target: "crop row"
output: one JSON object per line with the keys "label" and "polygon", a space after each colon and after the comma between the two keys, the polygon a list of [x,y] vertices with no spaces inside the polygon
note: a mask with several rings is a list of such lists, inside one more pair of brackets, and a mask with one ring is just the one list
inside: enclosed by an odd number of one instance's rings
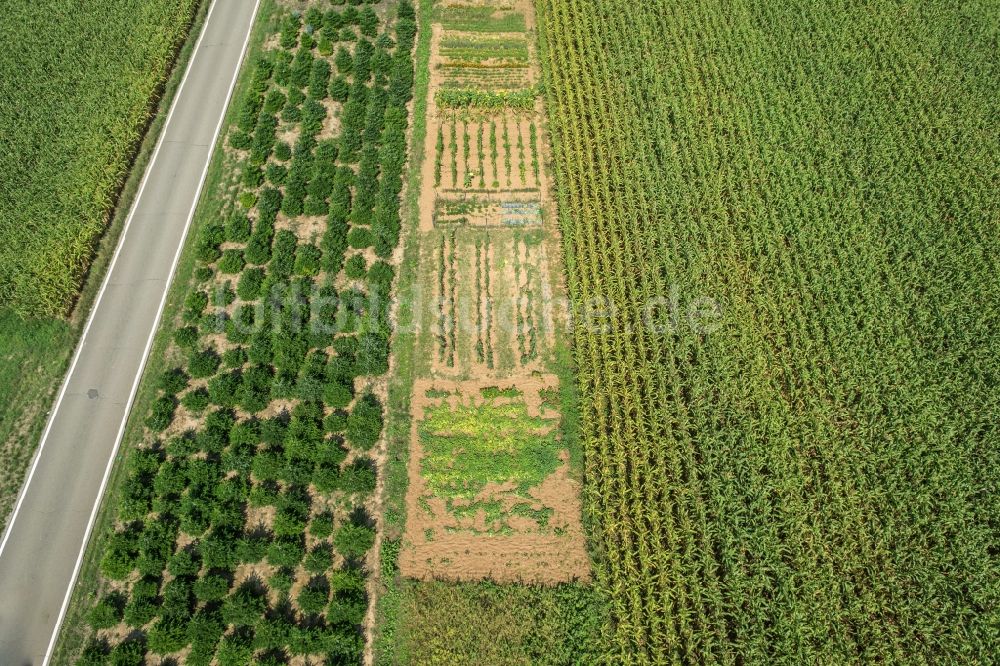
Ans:
{"label": "crop row", "polygon": [[199,3],[195,0],[151,0],[138,12],[133,5],[108,0],[89,3],[70,12],[56,2],[5,2],[2,34],[8,49],[0,62],[0,132],[4,146],[0,154],[0,240],[0,303],[23,316],[62,316],[71,307],[118,194],[156,98],[157,89],[165,77]]}
{"label": "crop row", "polygon": [[553,131],[560,215],[571,298],[578,307],[601,303],[600,325],[573,323],[587,473],[586,500],[596,528],[597,576],[609,602],[606,661],[617,663],[987,663],[994,659],[996,640],[998,482],[995,379],[1000,358],[988,332],[999,330],[1000,289],[989,258],[997,255],[996,132],[985,132],[998,111],[993,42],[957,26],[997,21],[996,7],[958,8],[942,0],[900,8],[878,2],[861,12],[841,3],[814,5],[774,0],[733,7],[715,3],[635,3],[624,0],[540,0],[539,26],[545,35],[548,105]]}

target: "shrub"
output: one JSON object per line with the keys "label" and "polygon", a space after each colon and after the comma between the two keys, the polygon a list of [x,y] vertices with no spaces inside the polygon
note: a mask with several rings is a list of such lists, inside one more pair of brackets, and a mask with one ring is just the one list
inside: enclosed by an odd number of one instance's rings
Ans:
{"label": "shrub", "polygon": [[266,275],[264,269],[260,268],[251,268],[244,271],[238,282],[236,292],[240,299],[246,301],[252,301],[258,298]]}
{"label": "shrub", "polygon": [[287,142],[279,141],[276,144],[273,150],[273,156],[278,160],[284,162],[292,158],[292,151],[290,146]]}
{"label": "shrub", "polygon": [[208,382],[208,393],[212,402],[223,407],[232,407],[236,405],[236,400],[235,395],[241,381],[240,375],[238,371],[233,371],[216,376]]}
{"label": "shrub", "polygon": [[249,634],[239,631],[228,635],[220,642],[216,657],[219,666],[245,666],[250,663],[253,655],[253,645]]}
{"label": "shrub", "polygon": [[220,362],[219,356],[214,349],[205,349],[194,353],[189,357],[188,364],[188,373],[193,378],[205,378],[214,374],[218,369]]}
{"label": "shrub", "polygon": [[332,100],[342,103],[348,101],[350,87],[346,79],[340,75],[332,78],[329,87],[329,95]]}
{"label": "shrub", "polygon": [[279,90],[271,90],[267,95],[263,109],[263,113],[267,114],[271,116],[278,113],[283,107],[286,101],[285,95]]}
{"label": "shrub", "polygon": [[359,559],[365,555],[374,543],[375,537],[374,530],[365,526],[348,523],[338,529],[334,538],[334,544],[338,551],[347,559]]}
{"label": "shrub", "polygon": [[228,249],[223,252],[222,257],[218,263],[218,269],[220,273],[233,275],[241,272],[246,264],[242,251],[235,249]]}
{"label": "shrub", "polygon": [[88,615],[88,621],[91,627],[96,630],[105,629],[112,627],[119,623],[123,617],[126,600],[125,596],[119,592],[111,592],[103,597],[91,610]]}
{"label": "shrub", "polygon": [[302,244],[296,249],[295,256],[294,272],[296,275],[309,276],[313,276],[319,273],[322,254],[320,250],[316,246],[309,244]]}
{"label": "shrub", "polygon": [[188,294],[185,299],[185,311],[184,318],[188,321],[193,321],[199,318],[202,313],[208,305],[209,299],[208,294],[204,291],[198,290]]}
{"label": "shrub", "polygon": [[238,201],[241,207],[245,210],[249,210],[253,208],[257,201],[257,195],[252,192],[243,192],[238,196]]}
{"label": "shrub", "polygon": [[296,567],[301,561],[304,555],[304,549],[300,540],[292,538],[283,538],[274,541],[268,548],[267,561],[271,564],[280,567]]}
{"label": "shrub", "polygon": [[189,576],[194,576],[199,572],[201,565],[200,558],[195,550],[189,549],[182,549],[175,553],[168,562],[167,569],[171,575],[176,577]]}
{"label": "shrub", "polygon": [[174,395],[187,388],[188,379],[187,375],[179,368],[173,368],[162,373],[159,382],[159,387],[165,394]]}
{"label": "shrub", "polygon": [[331,72],[330,64],[325,60],[321,59],[317,59],[312,66],[309,82],[309,93],[310,97],[320,100],[325,98],[327,94],[327,88]]}
{"label": "shrub", "polygon": [[366,276],[367,270],[367,263],[364,256],[361,254],[354,254],[346,261],[344,269],[346,276],[353,279],[360,279]]}
{"label": "shrub", "polygon": [[378,332],[367,332],[359,337],[359,342],[357,358],[357,368],[360,375],[380,375],[388,371],[389,342],[385,334]]}
{"label": "shrub", "polygon": [[181,399],[181,403],[186,409],[194,414],[198,414],[204,411],[208,406],[210,402],[208,393],[205,388],[200,387],[186,393]]}
{"label": "shrub", "polygon": [[199,601],[208,602],[223,600],[228,595],[229,589],[229,582],[227,578],[221,575],[209,573],[196,581],[193,587],[194,593],[196,597]]}
{"label": "shrub", "polygon": [[230,217],[226,226],[226,239],[230,242],[234,242],[243,243],[249,240],[251,233],[251,222],[249,218],[245,213],[239,212],[234,212]]}
{"label": "shrub", "polygon": [[337,51],[334,62],[338,71],[342,75],[350,75],[353,71],[353,57],[346,47],[342,46],[337,49]]}
{"label": "shrub", "polygon": [[[112,649],[109,659],[107,663],[111,666],[140,666],[145,663],[145,655],[146,647],[144,641],[140,638],[127,638]],[[148,604],[149,607],[155,610],[155,606]]]}
{"label": "shrub", "polygon": [[247,351],[242,347],[235,347],[226,350],[222,356],[222,362],[225,367],[233,369],[242,367],[247,361]]}
{"label": "shrub", "polygon": [[318,574],[322,574],[332,566],[333,560],[332,550],[328,544],[319,544],[310,551],[304,562],[304,568],[311,573]]}
{"label": "shrub", "polygon": [[208,224],[200,230],[196,244],[196,255],[198,259],[205,263],[211,263],[218,259],[220,254],[219,250],[219,246],[225,239],[225,228],[219,224]]}
{"label": "shrub", "polygon": [[159,619],[147,633],[147,645],[150,652],[163,655],[179,651],[188,645],[186,618],[166,616]]}
{"label": "shrub", "polygon": [[358,249],[364,249],[373,245],[373,239],[371,231],[366,227],[353,227],[348,234],[347,240],[349,245],[353,248]]}
{"label": "shrub", "polygon": [[177,401],[175,397],[171,395],[165,395],[157,399],[153,404],[145,423],[150,430],[158,432],[166,429],[171,423],[177,405]]}
{"label": "shrub", "polygon": [[288,172],[287,167],[279,164],[268,164],[266,171],[266,175],[267,181],[276,186],[280,186],[286,183]]}
{"label": "shrub", "polygon": [[235,395],[237,404],[247,412],[252,413],[265,409],[269,403],[271,396],[270,392],[273,375],[269,368],[262,366],[254,366],[243,373],[242,380],[236,391]]}
{"label": "shrub", "polygon": [[361,493],[366,494],[375,491],[377,477],[374,464],[370,460],[360,459],[341,471],[337,485],[338,489],[349,494]]}
{"label": "shrub", "polygon": [[353,382],[346,383],[338,379],[328,382],[324,389],[323,398],[324,403],[329,407],[336,409],[347,407],[354,398],[354,389]]}
{"label": "shrub", "polygon": [[382,405],[373,394],[366,394],[357,401],[347,420],[347,438],[351,445],[362,450],[368,450],[378,441],[383,425]]}
{"label": "shrub", "polygon": [[261,618],[267,607],[266,599],[258,594],[249,585],[244,584],[233,594],[226,598],[221,609],[221,614],[223,621],[230,625],[243,626],[254,626]]}
{"label": "shrub", "polygon": [[294,582],[294,576],[292,571],[287,568],[281,568],[272,575],[268,582],[270,587],[275,590],[286,593],[289,591]]}
{"label": "shrub", "polygon": [[367,7],[359,13],[359,26],[362,35],[373,38],[376,37],[378,29],[378,18],[374,12],[370,7]]}
{"label": "shrub", "polygon": [[191,348],[197,343],[199,336],[197,328],[190,326],[186,326],[175,331],[174,336],[174,341],[177,346],[183,348]]}
{"label": "shrub", "polygon": [[332,514],[328,512],[324,512],[316,515],[312,519],[309,526],[309,533],[318,539],[325,539],[333,533],[334,525],[334,519]]}
{"label": "shrub", "polygon": [[290,276],[295,264],[295,253],[297,244],[297,240],[295,234],[287,230],[281,230],[276,234],[274,242],[273,255],[269,267],[270,272],[273,276],[281,278],[286,278]]}
{"label": "shrub", "polygon": [[311,615],[322,613],[326,607],[329,600],[329,590],[325,580],[320,583],[311,583],[303,587],[297,598],[297,602],[299,607],[303,613]]}

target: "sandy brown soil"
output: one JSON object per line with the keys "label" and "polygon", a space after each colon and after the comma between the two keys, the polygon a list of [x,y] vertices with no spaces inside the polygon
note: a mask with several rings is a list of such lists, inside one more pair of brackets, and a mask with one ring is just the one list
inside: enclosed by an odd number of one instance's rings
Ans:
{"label": "sandy brown soil", "polygon": [[495,405],[522,400],[529,415],[553,419],[554,428],[558,415],[542,407],[542,391],[554,388],[559,382],[554,375],[533,373],[500,380],[488,376],[466,381],[420,380],[415,383],[413,394],[405,548],[400,555],[400,569],[405,576],[422,579],[473,580],[490,579],[503,582],[553,583],[589,579],[589,560],[584,546],[579,483],[569,476],[568,452],[561,452],[562,463],[556,472],[528,492],[528,498],[514,491],[513,484],[492,484],[479,493],[474,501],[499,501],[505,512],[527,500],[532,510],[549,509],[552,513],[545,529],[530,519],[508,516],[505,526],[514,533],[496,533],[495,526],[487,523],[481,511],[474,515],[460,518],[448,509],[444,499],[434,496],[421,474],[422,448],[418,432],[426,408],[436,405],[478,405],[483,403],[482,389],[493,387],[500,389],[515,388],[522,393],[519,397],[493,398]]}

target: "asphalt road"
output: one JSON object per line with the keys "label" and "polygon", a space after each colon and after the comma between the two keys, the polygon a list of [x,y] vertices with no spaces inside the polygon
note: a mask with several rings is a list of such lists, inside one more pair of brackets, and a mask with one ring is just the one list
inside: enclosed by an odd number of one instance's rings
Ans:
{"label": "asphalt road", "polygon": [[256,12],[257,0],[215,0],[119,243],[118,249],[56,402],[27,481],[0,546],[0,666],[38,665],[47,663],[91,527],[147,353],[204,176]]}

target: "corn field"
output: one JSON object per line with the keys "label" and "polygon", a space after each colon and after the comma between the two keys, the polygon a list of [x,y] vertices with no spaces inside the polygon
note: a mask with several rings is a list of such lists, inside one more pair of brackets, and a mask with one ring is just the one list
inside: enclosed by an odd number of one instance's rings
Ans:
{"label": "corn field", "polygon": [[[586,459],[586,501],[595,526],[598,578],[611,606],[605,637],[617,663],[990,663],[998,643],[1000,450],[996,416],[1000,411],[1000,283],[997,279],[1000,85],[996,56],[1000,6],[995,3],[767,0],[634,3],[623,0],[538,0],[569,287],[576,305],[599,301],[610,317],[607,334],[576,322],[574,335]],[[701,297],[719,304],[721,317],[711,332],[684,316],[686,305]],[[651,317],[650,302],[670,306],[676,294],[682,317]]]}
{"label": "corn field", "polygon": [[0,223],[0,302],[23,315],[63,315],[74,300],[93,253],[95,240],[101,234],[150,110],[154,91],[165,76],[176,47],[188,26],[199,0],[125,0],[78,3],[18,0],[5,4],[0,25],[0,41],[9,47],[0,64]]}

